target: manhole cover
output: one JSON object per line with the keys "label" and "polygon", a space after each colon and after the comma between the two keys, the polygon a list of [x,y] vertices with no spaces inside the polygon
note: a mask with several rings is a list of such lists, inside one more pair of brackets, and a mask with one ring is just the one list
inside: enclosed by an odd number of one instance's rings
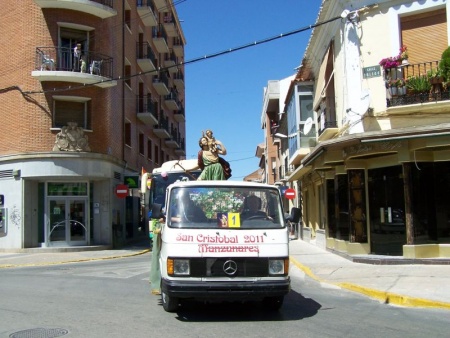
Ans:
{"label": "manhole cover", "polygon": [[59,328],[48,329],[42,328],[35,328],[33,329],[29,329],[21,331],[14,333],[9,336],[11,338],[48,338],[59,337],[68,334],[68,330]]}

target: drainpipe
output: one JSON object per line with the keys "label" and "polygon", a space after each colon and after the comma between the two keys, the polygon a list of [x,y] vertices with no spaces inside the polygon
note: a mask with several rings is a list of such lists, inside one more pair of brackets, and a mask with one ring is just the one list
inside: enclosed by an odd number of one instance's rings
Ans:
{"label": "drainpipe", "polygon": [[[125,0],[122,0],[122,58],[121,73],[122,79],[123,79],[125,75],[124,63],[125,57]],[[125,142],[124,144],[125,138],[125,86],[125,82],[122,80],[122,114],[122,137],[123,135],[122,142],[122,161],[125,161],[125,146],[124,148]]]}

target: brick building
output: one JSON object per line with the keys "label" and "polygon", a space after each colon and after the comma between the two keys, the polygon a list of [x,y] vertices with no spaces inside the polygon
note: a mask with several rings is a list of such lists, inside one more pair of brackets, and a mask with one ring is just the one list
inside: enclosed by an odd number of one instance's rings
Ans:
{"label": "brick building", "polygon": [[[6,1],[0,16],[1,44],[8,47],[0,49],[1,136],[0,141],[0,195],[4,195],[1,211],[0,248],[26,248],[42,246],[111,245],[145,236],[145,231],[139,231],[142,226],[138,178],[143,170],[150,171],[165,161],[183,158],[185,154],[184,72],[183,60],[185,40],[172,0],[82,0],[25,0],[20,2]],[[130,184],[125,198],[116,197],[116,187],[124,183]]]}

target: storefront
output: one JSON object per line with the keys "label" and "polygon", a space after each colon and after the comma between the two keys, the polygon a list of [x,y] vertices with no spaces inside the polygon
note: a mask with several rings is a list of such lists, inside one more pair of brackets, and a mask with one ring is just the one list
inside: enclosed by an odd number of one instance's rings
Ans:
{"label": "storefront", "polygon": [[[331,249],[352,254],[371,254],[409,257],[407,258],[450,257],[450,198],[447,193],[450,187],[450,159],[448,155],[448,139],[447,135],[416,138],[411,135],[398,140],[390,141],[372,139],[369,143],[350,137],[344,142],[330,142],[308,167],[304,166],[295,172],[293,177],[298,179],[301,183],[305,209],[310,211],[304,219],[305,224],[313,230],[323,229],[326,237],[326,246]],[[319,198],[323,194],[327,198]]]}
{"label": "storefront", "polygon": [[15,156],[6,161],[0,162],[0,195],[3,195],[4,232],[0,238],[0,248],[4,250],[43,247],[62,247],[99,245],[114,246],[145,235],[145,231],[139,231],[139,192],[135,189],[130,189],[129,196],[120,199],[115,193],[115,187],[123,182],[125,176],[136,174],[125,169],[122,163],[111,157],[99,154],[59,153],[50,153],[35,155]]}

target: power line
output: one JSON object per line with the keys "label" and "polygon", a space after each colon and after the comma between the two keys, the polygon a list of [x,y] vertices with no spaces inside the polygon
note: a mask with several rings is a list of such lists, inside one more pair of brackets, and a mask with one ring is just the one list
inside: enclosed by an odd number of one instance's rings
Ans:
{"label": "power line", "polygon": [[282,33],[278,35],[249,43],[243,45],[200,57],[195,58],[191,60],[167,67],[160,67],[156,70],[141,72],[125,77],[118,76],[120,77],[104,80],[89,84],[84,84],[77,86],[72,86],[64,88],[50,90],[32,91],[24,92],[28,94],[41,94],[53,92],[67,91],[79,89],[103,83],[111,82],[113,81],[128,80],[137,76],[138,76],[162,72],[171,68],[194,63],[214,58],[245,49],[263,44],[297,34],[334,21],[342,18],[341,15],[319,23],[318,23],[300,28],[286,33]]}

